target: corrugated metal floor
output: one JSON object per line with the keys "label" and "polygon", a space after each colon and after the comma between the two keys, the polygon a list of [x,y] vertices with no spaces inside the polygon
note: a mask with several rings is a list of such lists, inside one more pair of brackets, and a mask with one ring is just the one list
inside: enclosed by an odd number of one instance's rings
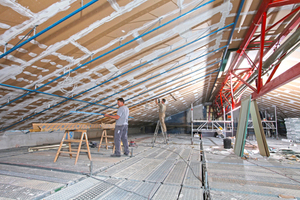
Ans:
{"label": "corrugated metal floor", "polygon": [[[230,199],[243,200],[251,199],[255,200],[260,199],[266,200],[279,199],[279,195],[294,197],[300,200],[300,163],[296,161],[284,159],[278,159],[274,153],[269,158],[265,158],[257,154],[251,154],[251,150],[248,151],[249,154],[248,159],[242,159],[233,154],[233,150],[224,150],[222,146],[222,140],[217,138],[204,138],[203,145],[207,162],[208,180],[210,190],[211,198],[218,200],[232,200]],[[290,144],[279,140],[268,138],[268,147],[284,148],[291,149]],[[252,144],[257,142],[251,141]],[[215,149],[212,152],[211,149]]]}
{"label": "corrugated metal floor", "polygon": [[96,148],[92,148],[92,176],[90,172],[90,162],[84,152],[80,155],[78,163],[74,165],[75,158],[71,159],[67,156],[61,155],[58,159],[56,163],[52,163],[57,150],[38,151],[29,153],[26,148],[21,148],[2,151],[0,155],[0,199],[114,199],[166,199],[174,200],[179,199],[203,199],[201,178],[200,149],[199,140],[194,145],[190,145],[190,138],[187,136],[174,136],[171,140],[169,144],[163,144],[160,137],[153,148],[151,145],[152,135],[144,136],[139,137],[138,147],[133,148],[133,157],[123,156],[119,158],[111,158],[112,149],[107,150],[103,148],[98,153]]}
{"label": "corrugated metal floor", "polygon": [[[96,148],[92,148],[93,170],[90,174],[90,162],[84,153],[80,155],[78,163],[74,165],[75,158],[71,159],[67,156],[60,156],[57,162],[52,163],[57,150],[40,151],[28,153],[26,147],[0,151],[0,199],[109,199],[116,200],[120,199],[131,200],[139,199],[180,200],[200,200],[204,198],[203,193],[210,194],[211,199],[241,200],[248,199],[278,199],[279,195],[286,195],[300,198],[300,163],[294,160],[278,159],[274,156],[264,158],[258,154],[253,154],[249,151],[249,159],[242,159],[234,155],[232,149],[227,150],[223,149],[223,139],[215,138],[203,138],[203,147],[205,156],[208,179],[208,188],[203,187],[202,178],[202,168],[203,164],[200,153],[200,140],[195,138],[193,146],[188,135],[171,135],[171,139],[168,145],[158,138],[157,143],[152,147],[150,134],[136,137],[138,146],[133,148],[133,157],[125,157],[115,158],[109,157],[113,150],[101,148],[99,153]],[[277,140],[268,140],[269,146],[282,147],[290,145]]]}

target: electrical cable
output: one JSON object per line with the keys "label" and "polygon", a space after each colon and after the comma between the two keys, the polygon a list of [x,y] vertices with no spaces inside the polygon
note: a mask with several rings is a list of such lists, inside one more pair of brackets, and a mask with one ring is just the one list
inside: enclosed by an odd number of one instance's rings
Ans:
{"label": "electrical cable", "polygon": [[[193,174],[201,183],[202,185],[202,180],[198,177],[196,176],[192,168],[184,158],[178,153],[173,150],[172,150],[165,148],[157,146],[153,146],[161,149],[164,149],[168,151],[172,152],[178,155],[179,155],[180,158],[185,162],[192,172]],[[201,153],[201,150],[200,151]]]}
{"label": "electrical cable", "polygon": [[[150,198],[150,196],[153,191],[153,188],[154,190],[156,184],[160,182],[155,182],[153,183],[154,185],[151,191],[150,192],[148,197],[146,197],[137,193],[133,191],[128,190],[117,185],[113,183],[108,182],[95,177],[95,176],[89,174],[85,174],[88,176],[95,179],[106,183],[114,186],[118,188],[128,192],[139,196],[149,200]],[[201,183],[202,185],[202,180],[198,177],[196,175],[192,168],[184,158],[178,153],[174,150],[172,150],[158,146],[155,146],[155,147],[166,150],[172,152],[176,154],[185,162],[192,172],[192,173]],[[140,145],[143,146],[147,146],[145,145]],[[197,150],[196,148],[195,150]],[[200,151],[201,153],[201,150]]]}
{"label": "electrical cable", "polygon": [[111,185],[123,190],[128,192],[131,193],[135,194],[146,199],[148,199],[148,198],[133,191],[129,190],[128,190],[117,185],[113,183],[107,182],[109,181],[102,180],[98,178],[94,177],[96,176],[86,175],[92,178],[103,182]]}
{"label": "electrical cable", "polygon": [[247,159],[245,160],[249,162],[252,164],[256,165],[260,167],[268,170],[273,172],[277,174],[285,177],[298,183],[300,183],[300,181],[298,181],[292,178],[287,176],[284,174],[282,174],[278,172],[268,168],[260,165],[256,163],[252,162]]}

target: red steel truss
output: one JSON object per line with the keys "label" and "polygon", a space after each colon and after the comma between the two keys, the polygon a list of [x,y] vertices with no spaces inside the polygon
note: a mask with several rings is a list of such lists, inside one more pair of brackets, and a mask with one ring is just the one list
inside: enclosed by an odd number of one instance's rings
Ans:
{"label": "red steel truss", "polygon": [[[225,113],[229,113],[231,108],[233,109],[240,105],[240,99],[243,92],[237,94],[237,91],[240,87],[245,85],[249,88],[253,90],[252,99],[255,99],[275,89],[274,85],[279,86],[290,81],[296,77],[300,76],[299,64],[293,67],[294,70],[289,70],[272,80],[273,76],[280,65],[280,59],[276,65],[272,67],[271,72],[264,86],[262,79],[262,75],[263,57],[269,52],[275,51],[279,46],[281,41],[290,34],[293,29],[299,28],[300,20],[300,12],[296,13],[300,10],[300,6],[292,11],[268,28],[266,30],[267,24],[267,12],[270,7],[278,7],[290,4],[300,3],[300,0],[263,0],[257,13],[236,55],[232,60],[225,78],[218,93],[213,102],[214,114],[218,117],[223,116],[223,107],[225,107]],[[293,17],[293,19],[285,28],[277,38],[273,41],[265,41],[265,34],[273,28],[281,24],[289,17]],[[260,50],[258,58],[256,60],[252,61],[247,54],[245,50],[258,49]],[[247,82],[247,81],[255,71],[258,74],[255,80],[255,88]],[[248,68],[239,68],[238,64],[242,58],[247,60],[250,65]],[[258,26],[261,25],[261,34],[255,37],[252,36],[256,33]],[[248,47],[254,44],[259,44],[259,48]],[[283,58],[287,52],[285,52],[279,59]],[[259,42],[255,41],[260,38]],[[295,70],[298,70],[295,75]],[[286,80],[288,76],[290,79]]]}

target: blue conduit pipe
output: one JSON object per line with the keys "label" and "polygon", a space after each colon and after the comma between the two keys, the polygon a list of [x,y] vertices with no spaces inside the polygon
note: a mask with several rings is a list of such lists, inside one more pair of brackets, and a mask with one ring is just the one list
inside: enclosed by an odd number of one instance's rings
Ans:
{"label": "blue conduit pipe", "polygon": [[23,90],[31,92],[34,92],[47,95],[56,97],[63,98],[69,100],[79,101],[80,102],[89,104],[96,105],[109,108],[118,109],[118,108],[106,106],[106,105],[99,104],[87,101],[71,98],[58,95],[44,92],[39,91],[35,91],[33,90],[20,87],[9,85],[1,83],[0,82],[0,86],[1,86],[17,89]]}
{"label": "blue conduit pipe", "polygon": [[[78,111],[70,111],[70,113],[78,113],[82,114],[95,115],[100,115],[104,116],[104,114],[100,113],[84,112]],[[128,116],[128,118],[132,118],[134,117]]]}
{"label": "blue conduit pipe", "polygon": [[[149,31],[144,33],[133,39],[111,50],[81,65],[80,65],[73,69],[65,73],[50,81],[35,89],[35,91],[40,89],[63,77],[71,73],[72,72],[77,70],[109,54],[139,39],[144,36],[157,30],[175,21],[184,16],[189,14],[206,5],[215,1],[216,0],[212,0],[208,2],[197,7],[165,23]],[[1,108],[6,106],[12,103],[13,102],[18,100],[32,93],[33,92],[29,92],[1,106],[0,107]]]}
{"label": "blue conduit pipe", "polygon": [[99,0],[93,0],[91,1],[80,8],[71,13],[58,21],[46,28],[40,32],[33,36],[21,43],[15,46],[11,49],[4,53],[0,55],[0,59],[14,51],[19,48],[26,44],[32,40],[43,34],[56,26],[66,20],[79,12],[80,12],[91,5],[98,1]]}
{"label": "blue conduit pipe", "polygon": [[[171,91],[176,89],[180,87],[182,87],[195,81],[199,81],[199,80],[204,78],[220,70],[218,69],[216,70],[215,70],[212,72],[198,78],[190,81],[186,83],[183,84],[171,89],[159,94],[152,97],[146,100],[144,100],[135,104],[134,104],[130,106],[129,107],[129,108],[140,104],[148,101],[152,101],[152,100],[157,98],[162,95],[166,93],[170,93]],[[95,120],[91,122],[92,123],[99,120],[99,119]]]}
{"label": "blue conduit pipe", "polygon": [[[233,25],[233,23],[232,23],[228,25],[211,33],[207,35],[197,39],[189,43],[171,51],[167,53],[153,59],[132,69],[125,72],[117,76],[107,80],[91,88],[76,95],[73,98],[78,96],[91,90],[102,85],[123,75],[129,73],[129,72],[141,67],[158,59],[174,52],[185,47],[202,39],[220,31],[229,27]],[[28,119],[34,117],[34,116],[50,109],[48,108],[44,110],[26,118],[7,127],[0,130],[1,131],[5,130]],[[51,108],[55,107],[69,100],[65,100],[63,101],[50,107]],[[61,118],[63,117],[61,117],[52,121],[50,122],[53,122]],[[78,110],[81,110],[87,107],[86,105],[85,107],[84,107]],[[64,117],[69,115],[71,114],[66,114],[68,115],[62,116]],[[36,89],[36,90],[42,87],[41,85],[40,87]],[[16,100],[20,98],[17,98],[13,100]],[[30,92],[26,93],[29,94]],[[23,97],[24,95],[20,96]],[[0,107],[1,109],[3,106]],[[97,103],[96,101],[95,103]]]}
{"label": "blue conduit pipe", "polygon": [[[109,96],[99,100],[96,102],[99,102],[106,99],[111,97],[122,92],[127,90],[131,88],[141,84],[147,81],[157,77],[173,70],[197,60],[203,57],[218,51],[226,47],[226,45],[215,50],[191,60],[178,66],[170,69],[162,73],[158,74],[154,76],[144,80],[131,86],[113,94]],[[206,68],[212,65],[209,65],[205,67],[197,70],[188,74],[194,73],[198,71]],[[152,90],[153,89],[145,91],[148,92]],[[85,108],[86,108],[86,106],[82,108],[81,109],[81,110]],[[141,95],[145,93],[142,93],[138,95]],[[85,118],[81,118],[80,120],[84,119]],[[132,99],[131,97],[130,99],[126,99],[128,100]],[[178,79],[181,78],[183,77],[179,77]],[[103,111],[105,110],[102,110],[99,112]],[[215,64],[219,62],[214,63]],[[187,75],[182,76],[184,77],[185,76]],[[168,82],[169,83],[173,81]]]}
{"label": "blue conduit pipe", "polygon": [[[219,61],[217,61],[211,64],[201,68],[197,70],[184,75],[180,77],[176,78],[176,80],[173,80],[163,84],[155,87],[146,91],[143,92],[128,99],[125,100],[128,101],[142,95],[151,91],[159,88],[168,84],[172,82],[177,81],[182,78],[183,78],[192,74],[200,71],[204,69],[206,69],[212,66],[221,62],[221,60]],[[75,122],[80,121],[88,117],[90,116],[88,116],[86,117],[84,117],[75,121]],[[100,111],[97,112],[101,112],[107,109],[103,109]]]}
{"label": "blue conduit pipe", "polygon": [[[242,0],[239,7],[236,18],[235,19],[234,24],[231,31],[230,36],[227,43],[227,47],[224,52],[222,59],[222,63],[221,61],[222,64],[224,60],[228,50],[230,42],[231,42],[234,31],[240,15],[242,8],[244,4],[245,0]],[[221,70],[219,70],[214,82],[213,86],[215,85],[219,75],[220,71]],[[209,99],[208,100],[213,96],[211,96],[212,94],[214,86],[213,88],[212,86],[212,88],[209,95],[208,94]],[[221,64],[220,67],[221,69]]]}
{"label": "blue conduit pipe", "polygon": [[[163,57],[181,49],[198,41],[205,38],[210,36],[233,25],[233,23],[230,24],[224,27],[206,35],[194,40],[193,41],[186,44],[171,51],[155,58],[142,64],[135,67],[127,71],[122,73],[117,76],[107,80],[91,88],[80,93],[75,96],[73,97],[75,97],[82,94],[87,92],[108,82],[128,73],[139,68],[152,62]],[[67,114],[59,118],[52,121],[51,122],[57,121],[57,120],[62,118],[63,117],[70,115],[71,114]],[[80,109],[78,110],[81,110],[88,107],[89,106],[86,106]],[[94,102],[97,103],[101,100]]]}
{"label": "blue conduit pipe", "polygon": [[166,71],[151,77],[142,81],[122,90],[120,90],[120,91],[108,96],[97,101],[97,103],[104,100],[109,98],[115,95],[125,91],[136,86],[141,84],[145,82],[155,78],[171,71],[183,66],[199,59],[203,57],[218,51],[226,47],[227,46],[224,46],[208,53],[195,58],[196,59],[193,59],[187,62],[170,69],[166,70]]}
{"label": "blue conduit pipe", "polygon": [[216,70],[215,70],[212,72],[198,78],[190,81],[186,83],[183,84],[171,89],[157,95],[154,95],[156,96],[149,98],[151,99],[144,100],[135,104],[134,104],[128,107],[132,107],[135,106],[144,102],[150,101],[157,98],[158,97],[166,93],[170,93],[171,91],[176,89],[180,87],[182,87],[191,83],[197,81],[210,75],[220,70],[218,69]]}

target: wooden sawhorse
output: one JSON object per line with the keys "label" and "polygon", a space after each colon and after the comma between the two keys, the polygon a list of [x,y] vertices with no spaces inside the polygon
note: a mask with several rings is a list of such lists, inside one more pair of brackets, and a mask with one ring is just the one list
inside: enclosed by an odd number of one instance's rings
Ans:
{"label": "wooden sawhorse", "polygon": [[[98,148],[98,153],[100,150],[100,148],[102,144],[104,138],[105,142],[105,144],[103,144],[107,147],[105,148],[108,149],[108,143],[109,145],[108,138],[112,138],[112,140],[114,140],[114,135],[107,135],[107,133],[106,129],[103,129],[100,141]],[[115,146],[114,141],[112,141],[112,151],[114,154],[115,150]],[[123,145],[122,140],[120,144],[120,150],[122,145]]]}
{"label": "wooden sawhorse", "polygon": [[[80,152],[87,152],[89,160],[91,160],[91,157],[89,145],[87,134],[87,130],[70,130],[66,130],[62,139],[59,147],[55,157],[54,162],[56,162],[58,158],[61,153],[69,154],[70,156],[70,158],[72,158],[72,154],[76,154],[75,164],[76,166]],[[71,131],[74,132],[81,132],[81,136],[80,139],[71,139],[70,134]],[[69,151],[62,151],[61,149],[64,142],[68,142],[69,146]],[[73,149],[76,151],[72,151],[71,144],[72,143],[79,143],[78,149]],[[84,137],[86,143],[87,149],[81,149],[82,144]]]}
{"label": "wooden sawhorse", "polygon": [[107,129],[104,129],[103,128],[101,137],[100,142],[98,148],[98,153],[100,150],[100,148],[102,144],[104,138],[105,140],[105,144],[103,144],[107,147],[105,148],[108,149],[108,138],[110,138],[114,139],[114,136],[112,135],[107,135]]}

